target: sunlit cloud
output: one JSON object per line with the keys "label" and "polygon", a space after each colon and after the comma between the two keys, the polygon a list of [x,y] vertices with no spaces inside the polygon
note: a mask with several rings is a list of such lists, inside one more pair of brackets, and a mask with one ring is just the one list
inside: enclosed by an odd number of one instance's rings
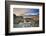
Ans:
{"label": "sunlit cloud", "polygon": [[14,8],[14,10],[13,11],[15,15],[16,13],[16,16],[20,16],[27,15],[39,15],[39,9],[35,9],[23,8]]}

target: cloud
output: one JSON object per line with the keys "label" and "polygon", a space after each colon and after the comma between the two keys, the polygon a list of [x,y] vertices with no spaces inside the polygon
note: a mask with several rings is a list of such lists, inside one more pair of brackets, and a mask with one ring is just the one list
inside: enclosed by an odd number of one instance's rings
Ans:
{"label": "cloud", "polygon": [[24,15],[38,15],[38,13],[27,13]]}
{"label": "cloud", "polygon": [[26,11],[25,15],[39,15],[39,9],[30,9]]}
{"label": "cloud", "polygon": [[18,15],[16,16],[25,15],[38,15],[39,13],[39,9],[35,9],[27,8],[14,8],[13,10],[14,14]]}

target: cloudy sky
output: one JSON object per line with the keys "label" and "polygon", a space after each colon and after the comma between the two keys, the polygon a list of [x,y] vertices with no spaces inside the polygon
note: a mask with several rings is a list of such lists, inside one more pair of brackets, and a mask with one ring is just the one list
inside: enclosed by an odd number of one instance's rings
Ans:
{"label": "cloudy sky", "polygon": [[39,15],[39,9],[35,9],[25,8],[14,8],[13,11],[15,15],[16,13],[16,16],[28,15]]}

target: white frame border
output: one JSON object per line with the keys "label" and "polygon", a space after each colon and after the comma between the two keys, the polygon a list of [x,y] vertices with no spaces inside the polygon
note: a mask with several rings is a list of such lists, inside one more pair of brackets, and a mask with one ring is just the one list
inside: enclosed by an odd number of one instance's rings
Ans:
{"label": "white frame border", "polygon": [[[42,17],[43,13],[42,15],[42,6],[37,6],[27,5],[29,6],[25,5],[10,5],[10,32],[21,32],[32,31],[42,31],[42,26],[43,28],[42,23],[42,19],[43,21]],[[31,8],[35,9],[35,8],[39,9],[39,15],[40,13],[39,18],[39,27],[35,27],[25,28],[13,28],[13,8]]]}

